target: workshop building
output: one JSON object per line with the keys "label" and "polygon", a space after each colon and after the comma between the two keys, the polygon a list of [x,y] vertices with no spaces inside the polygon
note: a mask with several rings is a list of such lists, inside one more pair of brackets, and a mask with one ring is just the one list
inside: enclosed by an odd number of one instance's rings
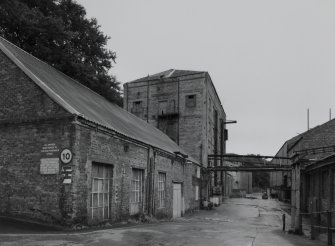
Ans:
{"label": "workshop building", "polygon": [[158,217],[178,217],[199,207],[198,196],[200,172],[199,163],[166,135],[151,125],[107,100],[71,78],[0,37],[0,216],[17,217],[52,224],[70,226],[76,224],[93,224],[109,222],[125,221],[133,216],[146,215]]}
{"label": "workshop building", "polygon": [[[326,157],[330,154],[318,151],[313,152],[313,148],[314,149],[335,145],[335,118],[322,124],[308,130],[286,141],[277,153],[276,156],[287,157],[293,157],[298,155],[302,158],[306,159],[307,158],[316,161]],[[271,174],[270,179],[270,184],[272,189],[276,191],[280,199],[284,201],[290,201],[292,194],[291,190],[292,180],[292,176],[290,171],[286,171],[284,172],[276,172]],[[272,164],[291,165],[293,164],[292,160],[277,160],[275,159],[271,161]],[[300,152],[304,152],[306,150],[311,150],[306,154],[301,155]]]}

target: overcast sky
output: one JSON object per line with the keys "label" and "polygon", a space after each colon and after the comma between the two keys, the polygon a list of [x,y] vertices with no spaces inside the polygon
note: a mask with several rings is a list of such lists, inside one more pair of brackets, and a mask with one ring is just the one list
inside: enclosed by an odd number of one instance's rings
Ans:
{"label": "overcast sky", "polygon": [[238,124],[228,125],[229,137],[227,144],[227,153],[274,155],[286,140],[307,130],[307,108],[310,108],[310,126],[313,127],[329,120],[329,107],[335,112],[335,0],[223,0],[214,1],[178,0],[133,0],[78,0],[86,9],[88,16],[97,18],[103,32],[111,37],[108,47],[117,53],[117,63],[111,71],[122,82],[127,82],[146,75],[160,72],[171,68],[204,71],[208,71],[213,81],[224,107],[228,119],[237,120]]}

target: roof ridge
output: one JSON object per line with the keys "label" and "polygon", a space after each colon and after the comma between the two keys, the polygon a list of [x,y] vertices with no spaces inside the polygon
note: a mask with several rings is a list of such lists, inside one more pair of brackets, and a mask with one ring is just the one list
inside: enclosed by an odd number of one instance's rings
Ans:
{"label": "roof ridge", "polygon": [[[75,79],[66,74],[58,69],[54,67],[45,61],[44,61],[40,59],[28,52],[18,46],[7,40],[4,37],[0,36],[0,39],[6,42],[20,50],[28,55],[32,58],[39,61],[40,62],[45,64],[46,65],[50,67],[57,72],[62,74],[64,75],[75,82],[76,83],[81,86],[84,87],[94,93],[103,98],[109,102],[106,98],[102,96],[90,88],[84,85]],[[31,70],[27,68],[29,71]],[[50,90],[52,90],[51,87]],[[10,50],[9,52],[11,53]],[[35,76],[37,77],[36,74]],[[113,103],[112,101],[111,103]]]}
{"label": "roof ridge", "polygon": [[[33,72],[22,63],[1,41],[4,41],[11,45],[12,45],[30,56],[40,61],[42,61],[33,56],[19,47],[13,44],[7,40],[0,36],[1,39],[0,44],[0,48],[8,57],[11,60],[38,86],[48,94],[51,98],[55,100],[50,94],[54,95],[53,96],[58,98],[65,103],[66,107],[63,108],[71,113],[77,114],[79,116],[83,114],[81,114],[74,108],[64,99],[59,95],[45,83]],[[48,63],[43,62],[46,64]],[[53,66],[48,65],[51,67]],[[58,101],[57,104],[59,104]]]}
{"label": "roof ridge", "polygon": [[[122,107],[117,106],[116,104],[108,100],[104,97],[91,89],[88,87],[82,84],[78,81],[72,78],[61,71],[52,66],[46,62],[38,58],[21,48],[2,37],[0,35],[0,39],[1,39],[6,42],[22,51],[34,59],[38,60],[38,61],[43,63],[57,72],[62,74],[80,86],[92,92],[109,103],[110,103],[116,106],[121,110],[122,110],[133,117],[136,117],[135,115],[129,112]],[[52,89],[48,86],[40,79],[28,68],[17,59],[13,53],[13,58],[22,64],[23,67],[25,68],[44,85],[52,92],[63,101],[65,102],[67,101],[60,96]],[[78,116],[82,116],[84,115],[80,113],[71,106],[69,105],[72,108],[76,111]],[[2,47],[7,50],[8,50],[8,52],[12,54],[11,50],[10,52],[6,47]],[[0,40],[0,42],[0,47],[2,44]],[[142,120],[142,119],[137,117],[138,119]]]}
{"label": "roof ridge", "polygon": [[[159,79],[159,76],[164,76],[164,73],[171,71],[168,75],[165,76],[165,78],[173,78],[186,76],[193,75],[197,74],[208,73],[207,71],[200,71],[181,69],[168,69],[151,75],[149,74],[146,76],[131,80],[125,83],[142,82],[146,80],[155,80]],[[189,74],[186,74],[176,75],[174,74],[179,72],[189,72]]]}
{"label": "roof ridge", "polygon": [[[100,126],[105,127],[122,135],[134,140],[172,154],[177,150],[183,153],[188,153],[178,145],[165,134],[161,131],[133,114],[115,104],[69,76],[58,70],[54,67],[30,54],[2,37],[0,37],[0,51],[24,73],[31,82],[35,84],[56,103],[72,114],[77,115]],[[190,155],[188,159],[195,163],[200,163]],[[71,90],[77,90],[77,94],[72,92]]]}

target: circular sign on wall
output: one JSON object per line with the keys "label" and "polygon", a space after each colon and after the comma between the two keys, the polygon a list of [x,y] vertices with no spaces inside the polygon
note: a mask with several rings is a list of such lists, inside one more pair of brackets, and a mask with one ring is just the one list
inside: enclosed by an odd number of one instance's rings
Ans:
{"label": "circular sign on wall", "polygon": [[73,156],[71,151],[70,150],[65,148],[65,149],[62,150],[60,156],[61,161],[63,164],[67,164],[71,162],[72,158],[72,156]]}

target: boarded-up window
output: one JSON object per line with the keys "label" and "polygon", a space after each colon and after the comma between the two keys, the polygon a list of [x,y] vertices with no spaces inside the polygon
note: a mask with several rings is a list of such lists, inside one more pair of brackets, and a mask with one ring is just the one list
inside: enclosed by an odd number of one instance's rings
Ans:
{"label": "boarded-up window", "polygon": [[98,221],[102,221],[110,218],[110,194],[111,189],[110,187],[112,183],[112,166],[103,164],[93,163],[92,166],[92,173],[91,184],[92,186],[90,203],[91,213],[91,219]]}
{"label": "boarded-up window", "polygon": [[186,107],[190,108],[192,107],[196,107],[196,95],[187,95],[186,98],[186,104],[185,102]]}
{"label": "boarded-up window", "polygon": [[158,180],[158,190],[159,204],[159,208],[163,208],[165,207],[166,191],[166,174],[164,173],[159,173]]}
{"label": "boarded-up window", "polygon": [[171,100],[169,103],[168,113],[175,113],[176,111],[175,100]]}
{"label": "boarded-up window", "polygon": [[166,100],[162,101],[159,101],[158,110],[158,115],[165,115],[167,112],[168,105],[168,101]]}

